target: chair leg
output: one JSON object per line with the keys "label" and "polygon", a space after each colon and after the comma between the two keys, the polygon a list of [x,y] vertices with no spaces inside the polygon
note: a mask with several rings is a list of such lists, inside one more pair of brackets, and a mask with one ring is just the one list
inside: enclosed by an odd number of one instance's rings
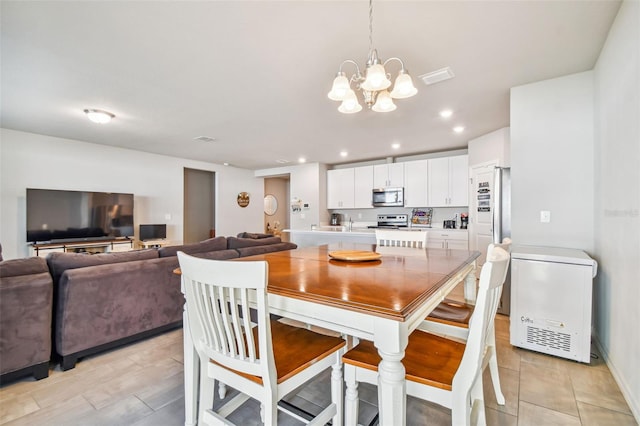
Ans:
{"label": "chair leg", "polygon": [[333,419],[332,426],[342,426],[343,414],[343,403],[344,399],[343,392],[342,366],[339,361],[332,365],[331,382],[331,398],[332,402],[336,407],[337,412]]}
{"label": "chair leg", "polygon": [[485,405],[484,400],[483,385],[482,372],[481,370],[477,377],[475,382],[472,387],[471,392],[471,404],[468,409],[470,410],[468,418],[470,422],[471,410],[475,408],[478,413],[474,413],[476,418],[476,424],[479,426],[486,426]]}
{"label": "chair leg", "polygon": [[357,424],[359,407],[358,386],[358,382],[356,380],[356,371],[355,367],[345,364],[344,369],[346,386],[345,405],[345,426],[356,426]]}
{"label": "chair leg", "polygon": [[199,419],[203,419],[205,411],[212,409],[215,390],[215,380],[209,376],[207,367],[210,360],[201,358],[200,361],[201,368],[200,369],[199,401]]}
{"label": "chair leg", "polygon": [[226,397],[227,389],[226,384],[222,382],[219,382],[218,387],[218,394],[220,399],[224,399]]}
{"label": "chair leg", "polygon": [[497,403],[500,405],[505,405],[506,401],[501,389],[497,359],[497,355],[495,339],[495,329],[492,327],[487,337],[488,349],[488,362],[493,386],[496,398]]}
{"label": "chair leg", "polygon": [[261,403],[261,408],[260,412],[262,421],[265,426],[277,426],[277,418],[278,412],[277,405],[277,401],[274,400],[267,403]]}

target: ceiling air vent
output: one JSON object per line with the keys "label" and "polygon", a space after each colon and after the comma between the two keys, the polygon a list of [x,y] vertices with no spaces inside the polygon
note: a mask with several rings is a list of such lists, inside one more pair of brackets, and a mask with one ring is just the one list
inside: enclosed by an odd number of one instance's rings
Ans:
{"label": "ceiling air vent", "polygon": [[436,83],[453,78],[455,75],[449,66],[441,69],[425,74],[419,76],[420,79],[427,85],[435,84]]}
{"label": "ceiling air vent", "polygon": [[204,142],[214,142],[216,139],[212,137],[204,136],[199,136],[194,138],[194,140],[196,140]]}

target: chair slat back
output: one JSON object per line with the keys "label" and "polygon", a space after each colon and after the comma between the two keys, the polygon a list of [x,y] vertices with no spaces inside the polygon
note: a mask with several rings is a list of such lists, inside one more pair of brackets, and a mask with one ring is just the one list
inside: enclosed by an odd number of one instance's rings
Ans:
{"label": "chair slat back", "polygon": [[407,247],[423,249],[426,249],[427,237],[427,232],[417,231],[385,230],[387,229],[375,229],[376,239],[377,246]]}
{"label": "chair slat back", "polygon": [[[266,288],[268,273],[268,263],[263,261],[245,262],[223,261],[197,258],[178,251],[178,256],[185,290],[189,327],[196,350],[201,354],[227,367],[244,373],[262,377],[265,381],[269,366],[273,362],[273,354],[269,317],[266,301]],[[254,335],[254,327],[258,327],[258,337],[257,342]],[[251,307],[257,314],[252,322]]]}
{"label": "chair slat back", "polygon": [[488,334],[498,307],[503,283],[505,279],[510,257],[509,253],[502,248],[489,245],[487,259],[482,268],[475,308],[469,324],[469,331],[464,354],[459,368],[454,378],[454,386],[461,386],[470,391],[477,373],[482,371],[482,360]]}

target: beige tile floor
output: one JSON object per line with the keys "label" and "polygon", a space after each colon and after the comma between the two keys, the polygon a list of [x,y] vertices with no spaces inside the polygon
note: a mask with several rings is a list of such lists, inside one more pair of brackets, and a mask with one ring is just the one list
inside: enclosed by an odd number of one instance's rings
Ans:
{"label": "beige tile floor", "polygon": [[[28,378],[3,386],[0,390],[0,425],[134,425],[175,426],[184,424],[184,412],[182,330],[176,330],[153,338],[81,360],[75,369],[64,372],[54,365],[49,378],[39,381]],[[488,376],[484,382],[488,425],[583,425],[614,426],[637,425],[623,397],[610,372],[595,349],[592,364],[582,364],[513,347],[509,343],[509,319],[499,314],[496,326],[501,382],[507,401],[505,406],[497,406]],[[324,374],[290,395],[287,399],[313,413],[328,400],[328,374]],[[407,405],[409,425],[450,425],[450,411],[409,397]],[[360,422],[367,423],[376,414],[376,388],[362,383],[360,390],[361,405]],[[233,419],[240,426],[259,424],[257,403],[250,401],[234,413]],[[290,417],[280,416],[281,424],[294,425],[299,423]]]}

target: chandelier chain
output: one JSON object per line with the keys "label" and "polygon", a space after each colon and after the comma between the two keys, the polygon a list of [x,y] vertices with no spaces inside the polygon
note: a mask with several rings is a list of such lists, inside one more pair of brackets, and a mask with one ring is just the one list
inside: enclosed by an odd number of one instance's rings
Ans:
{"label": "chandelier chain", "polygon": [[371,53],[373,49],[373,41],[372,37],[373,25],[373,0],[369,0],[369,53]]}

